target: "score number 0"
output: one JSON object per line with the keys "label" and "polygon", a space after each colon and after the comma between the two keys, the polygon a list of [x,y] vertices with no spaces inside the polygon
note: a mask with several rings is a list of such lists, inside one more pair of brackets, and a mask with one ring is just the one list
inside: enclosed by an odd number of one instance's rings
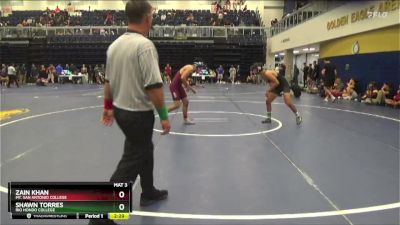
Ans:
{"label": "score number 0", "polygon": [[[125,192],[124,191],[120,191],[118,195],[119,197],[119,198],[123,199],[125,196]],[[119,210],[122,211],[125,209],[125,205],[123,204],[119,204]]]}

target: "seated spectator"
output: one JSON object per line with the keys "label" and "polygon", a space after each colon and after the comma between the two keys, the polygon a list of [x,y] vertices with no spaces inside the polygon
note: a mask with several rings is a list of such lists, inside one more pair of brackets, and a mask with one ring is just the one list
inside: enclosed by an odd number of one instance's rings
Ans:
{"label": "seated spectator", "polygon": [[212,84],[213,83],[215,82],[216,75],[216,72],[212,69],[209,69],[209,73],[210,75],[209,76]]}
{"label": "seated spectator", "polygon": [[382,86],[380,90],[378,91],[377,96],[377,97],[372,99],[372,104],[378,105],[382,105],[386,103],[386,98],[389,97],[390,91],[390,84],[386,82],[382,85]]}
{"label": "seated spectator", "polygon": [[36,85],[41,86],[46,86],[47,84],[47,79],[48,77],[46,73],[46,69],[44,65],[41,65],[41,67],[39,71],[39,74],[36,81]]}
{"label": "seated spectator", "polygon": [[366,91],[362,97],[361,96],[361,101],[364,102],[370,103],[373,101],[371,100],[376,98],[378,93],[378,89],[376,87],[376,82],[373,81],[369,83]]}
{"label": "seated spectator", "polygon": [[347,84],[346,88],[343,90],[342,97],[343,99],[350,100],[356,99],[358,95],[356,91],[357,87],[357,82],[356,80],[352,78]]}
{"label": "seated spectator", "polygon": [[69,67],[70,71],[74,74],[78,74],[79,71],[77,67],[73,64],[72,63]]}
{"label": "seated spectator", "polygon": [[162,23],[163,26],[165,19],[166,21],[166,15],[167,14],[163,13],[160,18]]}
{"label": "seated spectator", "polygon": [[194,22],[194,17],[193,13],[190,13],[186,20],[190,23],[193,22]]}
{"label": "seated spectator", "polygon": [[335,80],[333,88],[331,92],[333,96],[337,98],[342,96],[344,87],[344,83],[342,82],[341,78],[337,77]]}
{"label": "seated spectator", "polygon": [[113,17],[113,15],[111,11],[107,13],[106,20],[105,18],[104,25],[105,25],[109,26],[114,24]]}
{"label": "seated spectator", "polygon": [[388,105],[394,106],[395,107],[400,105],[400,87],[399,85],[399,90],[398,88],[396,95],[392,98],[394,99],[387,98],[385,99],[385,103]]}
{"label": "seated spectator", "polygon": [[57,4],[57,6],[55,10],[56,15],[57,14],[61,12],[61,10]]}
{"label": "seated spectator", "polygon": [[231,4],[230,0],[226,0],[224,6],[226,10],[230,10],[231,8]]}
{"label": "seated spectator", "polygon": [[317,94],[319,91],[319,89],[318,82],[311,80],[313,79],[308,79],[307,84],[306,92],[309,93],[313,94]]}

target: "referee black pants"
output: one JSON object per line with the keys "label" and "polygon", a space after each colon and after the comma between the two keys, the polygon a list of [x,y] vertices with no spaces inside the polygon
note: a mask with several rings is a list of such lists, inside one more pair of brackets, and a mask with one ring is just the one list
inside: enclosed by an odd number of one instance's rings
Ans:
{"label": "referee black pants", "polygon": [[140,180],[142,189],[142,193],[150,193],[154,190],[153,181],[154,155],[154,148],[152,140],[153,130],[155,120],[153,111],[135,112],[121,109],[114,107],[114,116],[117,123],[125,136],[124,151],[121,159],[117,167],[110,180],[112,182],[124,182],[135,181],[138,175],[140,175]]}

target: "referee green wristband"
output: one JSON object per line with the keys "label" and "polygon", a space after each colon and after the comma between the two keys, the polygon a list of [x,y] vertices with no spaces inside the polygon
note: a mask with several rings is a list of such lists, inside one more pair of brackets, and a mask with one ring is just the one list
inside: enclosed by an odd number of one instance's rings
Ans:
{"label": "referee green wristband", "polygon": [[162,109],[157,109],[157,111],[161,120],[167,120],[168,118],[168,111],[167,107],[163,106],[165,107],[160,108]]}

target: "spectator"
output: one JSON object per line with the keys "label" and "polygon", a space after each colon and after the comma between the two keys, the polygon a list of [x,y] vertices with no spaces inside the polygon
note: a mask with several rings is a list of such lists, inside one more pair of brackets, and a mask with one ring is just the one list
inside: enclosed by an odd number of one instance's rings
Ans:
{"label": "spectator", "polygon": [[399,85],[399,90],[398,88],[396,95],[392,98],[394,99],[387,98],[385,99],[385,103],[387,104],[395,107],[400,105],[400,87]]}
{"label": "spectator", "polygon": [[357,87],[357,82],[356,80],[352,78],[352,80],[351,78],[347,84],[346,88],[344,89],[342,94],[342,98],[346,100],[351,100],[356,99],[358,95],[356,91]]}
{"label": "spectator", "polygon": [[111,11],[110,10],[107,14],[106,18],[104,22],[104,26],[105,25],[109,26],[114,24],[113,17],[113,15]]}
{"label": "spectator", "polygon": [[161,25],[164,25],[164,23],[166,19],[166,15],[167,14],[163,13],[160,18],[161,20]]}
{"label": "spectator", "polygon": [[56,74],[57,76],[61,75],[63,71],[63,67],[60,65],[62,64],[58,64],[56,67]]}
{"label": "spectator", "polygon": [[169,63],[167,63],[164,69],[165,81],[166,79],[167,84],[170,84],[171,83],[172,69]]}
{"label": "spectator", "polygon": [[99,76],[100,72],[100,69],[97,63],[94,68],[94,74],[96,81],[97,84],[102,84],[101,80],[100,79],[100,74]]}
{"label": "spectator", "polygon": [[7,68],[5,64],[2,64],[0,70],[1,68],[0,73],[0,79],[1,87],[4,83],[6,85],[8,83],[9,79],[7,73]]}
{"label": "spectator", "polygon": [[331,92],[334,97],[338,98],[342,97],[344,87],[344,83],[342,81],[340,77],[337,77],[335,80],[333,87]]}
{"label": "spectator", "polygon": [[219,66],[216,71],[217,71],[217,84],[220,83],[222,83],[223,79],[224,70],[222,66],[223,65],[219,65]]}
{"label": "spectator", "polygon": [[231,4],[230,0],[225,0],[225,4],[224,5],[226,10],[230,10],[231,8]]}
{"label": "spectator", "polygon": [[307,66],[306,62],[304,62],[303,71],[302,69],[303,73],[303,87],[305,88],[307,83],[309,71],[309,67]]}
{"label": "spectator", "polygon": [[25,64],[22,64],[17,71],[18,77],[18,79],[21,84],[25,84],[26,82],[26,78],[27,72]]}
{"label": "spectator", "polygon": [[331,64],[330,60],[326,58],[327,59],[324,59],[325,64],[323,69],[321,72],[321,73],[323,76],[323,80],[325,92],[325,97],[324,101],[328,102],[329,96],[332,100],[333,103],[336,99],[332,94],[331,91],[333,87],[335,80],[337,76],[337,71],[335,66]]}
{"label": "spectator", "polygon": [[386,99],[390,93],[390,84],[386,82],[382,85],[382,86],[380,90],[378,91],[377,96],[376,98],[372,99],[372,104],[378,105],[382,105],[386,103]]}
{"label": "spectator", "polygon": [[293,84],[296,86],[298,86],[298,77],[300,72],[296,64],[294,64],[293,80]]}
{"label": "spectator", "polygon": [[211,82],[212,83],[216,82],[215,81],[216,76],[216,72],[212,69],[210,67],[209,72],[209,74]]}
{"label": "spectator", "polygon": [[77,67],[73,64],[71,64],[70,67],[70,71],[74,74],[78,74],[78,70],[79,71]]}
{"label": "spectator", "polygon": [[88,70],[88,80],[89,78],[88,82],[89,84],[93,84],[95,81],[96,83],[95,79],[93,67],[92,65],[89,65]]}
{"label": "spectator", "polygon": [[59,14],[61,11],[58,5],[57,6],[54,12],[57,14]]}
{"label": "spectator", "polygon": [[314,72],[314,69],[312,64],[310,63],[308,67],[308,73],[307,77],[312,80],[314,81],[315,80],[313,76]]}
{"label": "spectator", "polygon": [[250,73],[248,77],[247,75],[246,81],[247,83],[251,83],[256,84],[257,82],[257,78],[256,71],[252,70],[250,70]]}
{"label": "spectator", "polygon": [[313,61],[313,80],[317,81],[320,80],[321,76],[320,78],[320,67],[318,63],[316,62],[318,61]]}
{"label": "spectator", "polygon": [[7,70],[8,78],[7,88],[9,88],[11,83],[15,83],[18,88],[19,88],[18,80],[17,77],[16,70],[13,64],[9,65],[9,66]]}
{"label": "spectator", "polygon": [[240,65],[237,65],[236,72],[237,79],[237,83],[240,84],[241,80],[240,73]]}
{"label": "spectator", "polygon": [[82,82],[83,83],[89,83],[89,79],[88,70],[85,64],[83,64],[81,69],[81,73],[83,77]]}
{"label": "spectator", "polygon": [[47,80],[48,77],[46,73],[46,69],[44,65],[41,65],[41,69],[40,67],[38,78],[39,78],[43,79],[42,78]]}
{"label": "spectator", "polygon": [[35,64],[32,63],[31,67],[30,76],[31,78],[35,78],[35,80],[38,76],[39,75],[37,67],[36,68]]}
{"label": "spectator", "polygon": [[105,68],[104,64],[101,64],[101,67],[98,68],[98,81],[101,83],[99,84],[104,84],[105,82]]}
{"label": "spectator", "polygon": [[194,23],[195,20],[194,17],[193,13],[190,13],[188,17],[186,19],[190,26],[192,23]]}
{"label": "spectator", "polygon": [[235,85],[236,75],[236,70],[234,66],[232,64],[229,70],[230,78],[230,79],[233,85],[234,83]]}
{"label": "spectator", "polygon": [[51,80],[51,84],[52,82],[54,85],[54,80],[56,71],[54,65],[53,67],[53,63],[52,65],[51,63],[47,69],[46,73],[48,74],[47,81],[48,84]]}
{"label": "spectator", "polygon": [[366,91],[362,97],[361,96],[361,101],[367,103],[372,103],[372,99],[375,99],[377,97],[378,91],[377,87],[376,86],[376,82],[373,81],[369,83]]}

